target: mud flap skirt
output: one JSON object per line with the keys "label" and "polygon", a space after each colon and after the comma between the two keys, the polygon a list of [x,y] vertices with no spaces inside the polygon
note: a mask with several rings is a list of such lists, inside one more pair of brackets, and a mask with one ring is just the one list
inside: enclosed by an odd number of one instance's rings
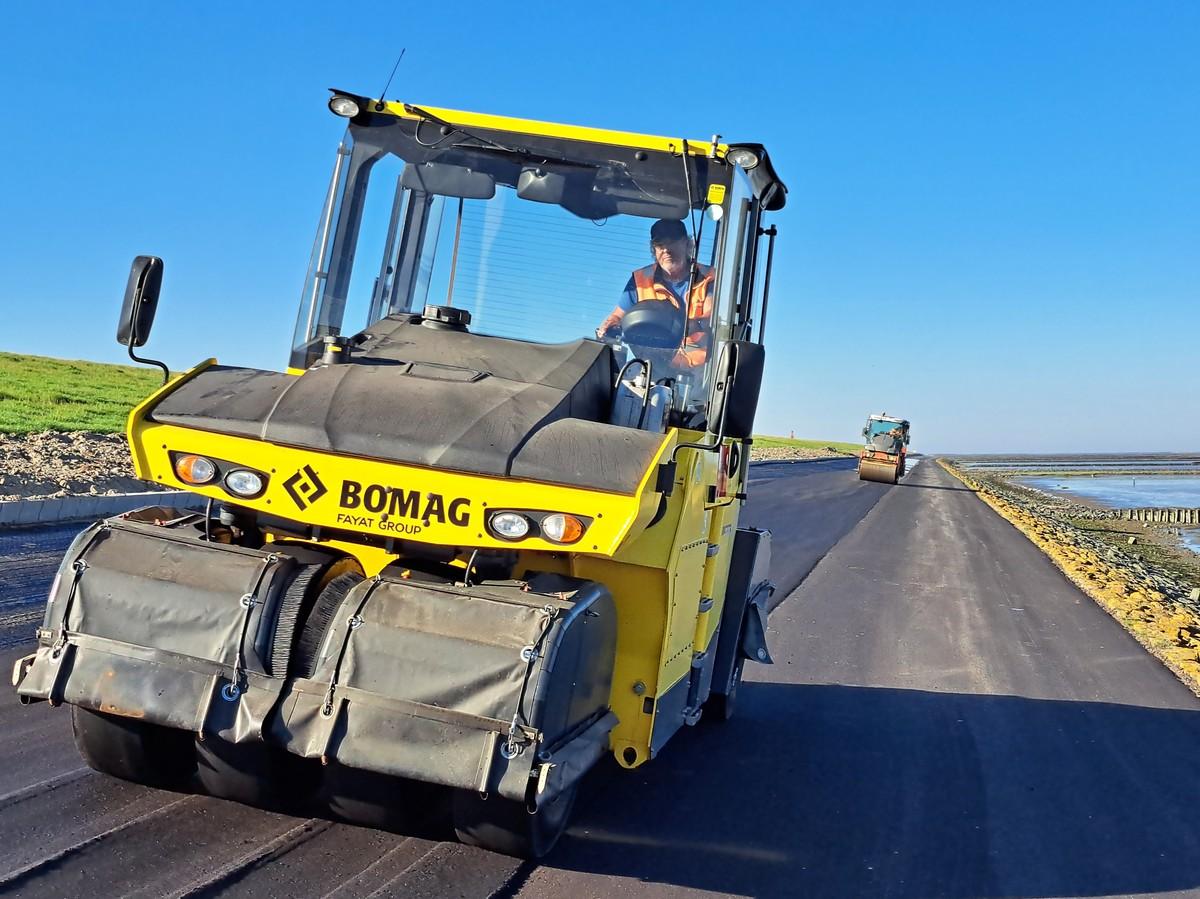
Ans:
{"label": "mud flap skirt", "polygon": [[744,658],[765,664],[774,664],[768,648],[766,636],[768,612],[768,601],[774,590],[770,583],[764,582],[758,586],[747,604],[740,648]]}
{"label": "mud flap skirt", "polygon": [[52,704],[67,703],[189,731],[213,733],[234,743],[260,738],[268,714],[277,703],[284,680],[268,675],[263,660],[269,656],[278,602],[295,562],[273,553],[200,541],[194,533],[110,518],[83,531],[67,551],[51,590],[36,654],[21,674],[18,692],[24,701],[48,700]]}
{"label": "mud flap skirt", "polygon": [[70,704],[197,733],[213,734],[233,743],[267,740],[303,757],[331,759],[352,767],[535,802],[567,787],[604,753],[615,719],[608,708],[616,643],[616,611],[609,592],[596,583],[550,574],[534,574],[524,581],[467,586],[376,577],[361,583],[347,595],[328,630],[311,680],[269,670],[279,608],[297,562],[282,554],[209,543],[194,532],[112,519],[86,529],[69,548],[51,592],[35,656],[17,667],[18,693],[26,700]]}
{"label": "mud flap skirt", "polygon": [[594,583],[543,573],[524,582],[467,586],[378,578],[364,582],[348,594],[326,639],[313,679],[294,681],[275,719],[270,739],[298,755],[336,761],[347,766],[531,802],[552,796],[578,778],[605,750],[615,718],[608,709],[616,635],[615,607],[606,589]]}
{"label": "mud flap skirt", "polygon": [[736,531],[712,677],[712,692],[724,696],[730,686],[739,657],[766,663],[772,662],[766,642],[766,630],[769,600],[775,589],[769,578],[771,531],[747,527]]}

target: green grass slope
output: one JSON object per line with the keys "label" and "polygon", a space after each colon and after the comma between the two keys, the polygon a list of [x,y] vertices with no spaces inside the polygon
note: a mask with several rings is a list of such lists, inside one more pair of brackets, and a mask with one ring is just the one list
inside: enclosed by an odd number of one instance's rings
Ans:
{"label": "green grass slope", "polygon": [[154,369],[51,358],[0,352],[0,434],[23,434],[44,431],[89,431],[105,433],[124,432],[126,418],[133,407],[161,384],[161,374]]}
{"label": "green grass slope", "polygon": [[836,451],[852,455],[856,455],[861,447],[859,443],[852,443],[790,438],[756,435],[753,437],[755,447],[770,448],[778,447],[808,449],[819,449],[830,448]]}
{"label": "green grass slope", "polygon": [[[160,373],[154,369],[0,352],[0,434],[22,434],[46,431],[89,431],[105,433],[122,433],[130,409],[160,385]],[[857,454],[859,444],[765,436],[754,436],[757,447],[792,447],[804,449],[822,449],[827,447],[850,454]]]}

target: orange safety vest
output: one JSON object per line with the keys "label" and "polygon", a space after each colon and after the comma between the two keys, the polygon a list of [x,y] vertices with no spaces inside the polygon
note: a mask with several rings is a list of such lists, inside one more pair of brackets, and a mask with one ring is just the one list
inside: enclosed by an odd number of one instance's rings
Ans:
{"label": "orange safety vest", "polygon": [[[711,321],[715,275],[713,267],[694,262],[695,268],[687,302],[687,320],[683,344],[676,354],[674,362],[681,367],[699,367],[705,363],[711,335]],[[660,271],[656,262],[632,272],[632,277],[637,302],[650,301],[665,301],[680,310],[680,300],[667,285],[656,277]],[[618,323],[625,313],[618,306],[605,322],[605,328]]]}

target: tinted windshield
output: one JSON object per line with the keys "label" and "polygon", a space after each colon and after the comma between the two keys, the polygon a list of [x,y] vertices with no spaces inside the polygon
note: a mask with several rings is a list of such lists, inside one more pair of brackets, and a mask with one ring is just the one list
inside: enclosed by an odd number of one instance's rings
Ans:
{"label": "tinted windshield", "polygon": [[[648,269],[660,298],[677,297],[681,317],[702,315],[717,322],[716,279],[709,276],[703,292],[696,287],[716,263],[724,208],[719,203],[704,211],[709,197],[723,202],[730,170],[704,157],[690,156],[686,174],[682,155],[522,135],[467,134],[426,121],[379,116],[368,126],[352,125],[343,145],[318,234],[297,327],[293,365],[306,365],[314,359],[324,335],[355,333],[390,313],[418,313],[427,305],[452,306],[470,311],[472,332],[543,342],[561,342],[593,336],[618,306],[651,294],[636,289],[634,271]],[[697,265],[675,281],[657,269],[651,245],[651,228],[661,219],[682,221]]]}
{"label": "tinted windshield", "polygon": [[902,425],[900,422],[890,421],[870,420],[868,427],[868,436],[873,437],[879,434],[887,434],[894,431],[898,434],[902,434]]}

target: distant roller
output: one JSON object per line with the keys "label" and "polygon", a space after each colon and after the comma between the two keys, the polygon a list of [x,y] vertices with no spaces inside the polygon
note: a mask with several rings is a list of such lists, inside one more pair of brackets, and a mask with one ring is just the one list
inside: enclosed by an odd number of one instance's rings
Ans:
{"label": "distant roller", "polygon": [[895,484],[905,472],[910,425],[909,421],[882,414],[870,415],[861,433],[866,443],[859,455],[858,473],[861,480]]}

